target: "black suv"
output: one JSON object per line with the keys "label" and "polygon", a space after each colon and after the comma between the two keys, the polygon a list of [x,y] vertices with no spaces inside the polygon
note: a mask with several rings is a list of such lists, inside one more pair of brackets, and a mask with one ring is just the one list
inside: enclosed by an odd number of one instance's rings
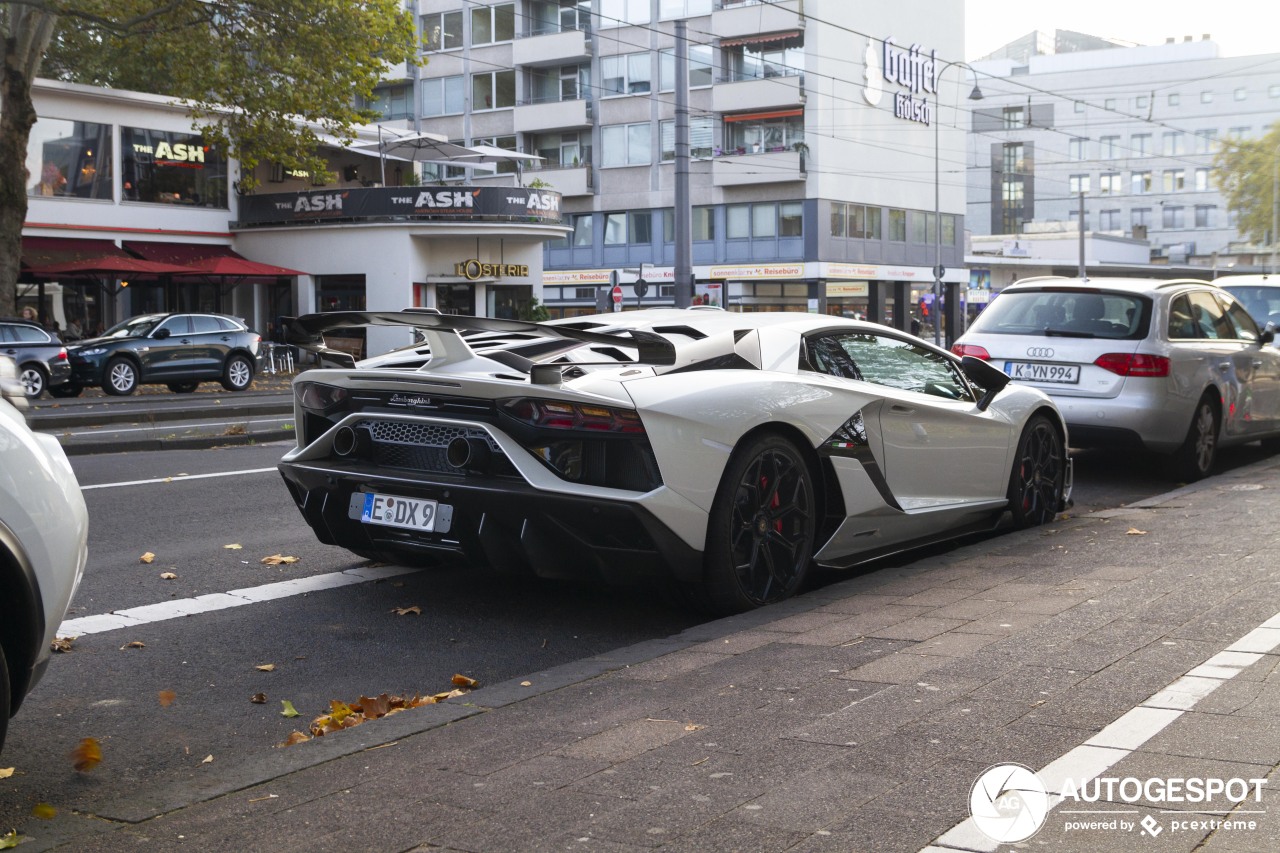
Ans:
{"label": "black suv", "polygon": [[65,385],[71,377],[71,367],[68,357],[68,351],[58,337],[49,333],[36,323],[18,319],[0,319],[0,354],[11,356],[17,365],[18,374],[26,395],[30,399],[39,398],[44,391]]}
{"label": "black suv", "polygon": [[131,395],[139,384],[165,384],[174,393],[190,393],[203,381],[220,381],[228,391],[243,391],[252,384],[261,347],[261,336],[235,317],[206,313],[165,313],[136,316],[113,327],[99,337],[79,342],[68,350],[73,374],[66,391],[54,391],[55,396],[77,396],[84,387],[98,385],[109,395]]}

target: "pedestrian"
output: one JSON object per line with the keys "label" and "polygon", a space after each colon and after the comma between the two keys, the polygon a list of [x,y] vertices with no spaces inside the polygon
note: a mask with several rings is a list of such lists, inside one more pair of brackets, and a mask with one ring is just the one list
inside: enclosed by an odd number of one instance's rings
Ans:
{"label": "pedestrian", "polygon": [[919,336],[921,328],[921,324],[919,319],[913,316],[911,319],[911,334],[914,336]]}
{"label": "pedestrian", "polygon": [[24,306],[21,310],[21,319],[31,322],[36,322],[37,316],[35,309],[30,306]]}
{"label": "pedestrian", "polygon": [[83,334],[82,327],[77,319],[72,318],[68,323],[63,339],[66,341],[76,341],[82,338]]}

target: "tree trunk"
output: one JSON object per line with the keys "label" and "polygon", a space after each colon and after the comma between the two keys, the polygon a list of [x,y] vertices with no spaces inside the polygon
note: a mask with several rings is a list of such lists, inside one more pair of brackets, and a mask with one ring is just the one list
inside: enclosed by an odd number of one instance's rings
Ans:
{"label": "tree trunk", "polygon": [[37,118],[31,96],[32,84],[56,23],[55,15],[18,4],[8,4],[4,12],[5,23],[3,66],[0,70],[0,316],[13,316],[16,312],[16,297],[21,261],[22,231],[27,212],[27,185],[30,178],[26,165],[27,148],[31,129]]}

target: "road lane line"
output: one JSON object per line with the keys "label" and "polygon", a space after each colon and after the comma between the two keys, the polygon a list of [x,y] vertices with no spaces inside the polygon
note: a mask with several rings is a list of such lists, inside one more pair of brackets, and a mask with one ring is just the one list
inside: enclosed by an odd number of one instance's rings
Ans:
{"label": "road lane line", "polygon": [[[197,428],[183,426],[197,422],[183,421],[181,422],[162,422],[152,426],[119,428],[115,429],[105,427],[87,431],[74,431],[46,430],[51,435],[72,437],[113,435],[123,433],[140,432],[162,432],[167,433],[176,431],[172,427],[176,425],[181,428]],[[199,421],[197,427],[204,427],[242,425],[256,425],[282,423],[293,423],[293,417],[282,417],[278,418],[250,419],[240,419],[218,422]]]}
{"label": "road lane line", "polygon": [[[1050,812],[1063,801],[1062,790],[1067,779],[1078,785],[1091,781],[1154,737],[1224,683],[1280,647],[1280,613],[1265,622],[1151,696],[1086,741],[1036,772],[1050,796],[1048,806]],[[971,853],[992,853],[1001,845],[982,833],[971,817],[958,823],[921,849],[920,853],[955,853],[962,850]]]}
{"label": "road lane line", "polygon": [[118,610],[107,613],[69,619],[62,622],[57,633],[58,637],[76,637],[139,626],[209,611],[247,605],[412,573],[419,569],[395,566],[364,566],[340,572],[316,575],[252,587]]}
{"label": "road lane line", "polygon": [[275,467],[192,475],[181,474],[160,478],[81,486],[81,491],[151,484],[170,483],[211,478],[258,474],[278,471]]}

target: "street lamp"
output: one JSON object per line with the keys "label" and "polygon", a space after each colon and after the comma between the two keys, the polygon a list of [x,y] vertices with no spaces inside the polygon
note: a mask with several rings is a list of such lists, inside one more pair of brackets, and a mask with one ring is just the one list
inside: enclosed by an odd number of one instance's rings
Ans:
{"label": "street lamp", "polygon": [[[940,200],[940,108],[934,118],[935,145],[935,257],[933,295],[933,322],[934,340],[936,344],[941,344],[941,317],[942,277],[944,273],[941,257],[942,234]],[[977,82],[977,72],[964,61],[954,60],[943,65],[936,77],[935,107],[940,107],[940,82],[946,70],[955,65],[963,65],[975,73],[975,85],[967,99],[975,101],[984,99]]]}
{"label": "street lamp", "polygon": [[1271,238],[1271,257],[1270,270],[1273,275],[1277,272],[1277,233],[1280,228],[1280,144],[1278,144],[1273,154],[1273,202]]}

